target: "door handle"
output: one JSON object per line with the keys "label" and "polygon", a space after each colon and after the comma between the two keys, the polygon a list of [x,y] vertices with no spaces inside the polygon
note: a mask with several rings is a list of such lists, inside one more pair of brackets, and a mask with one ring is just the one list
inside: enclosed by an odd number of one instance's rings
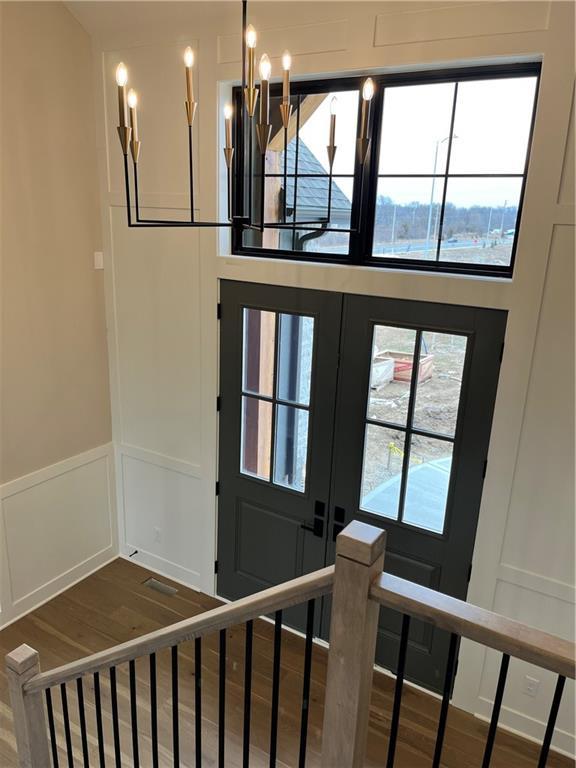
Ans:
{"label": "door handle", "polygon": [[334,509],[334,520],[332,534],[332,541],[335,542],[338,535],[344,530],[345,526],[345,515],[346,517],[345,508],[337,506]]}
{"label": "door handle", "polygon": [[305,523],[300,524],[301,529],[312,532],[317,537],[323,538],[324,533],[324,528],[325,506],[324,502],[316,500],[315,504],[313,524]]}

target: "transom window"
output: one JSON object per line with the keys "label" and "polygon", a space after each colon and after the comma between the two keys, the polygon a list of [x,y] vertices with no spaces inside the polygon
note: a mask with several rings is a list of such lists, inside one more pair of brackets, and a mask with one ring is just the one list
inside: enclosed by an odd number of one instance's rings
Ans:
{"label": "transom window", "polygon": [[[262,181],[265,185],[264,230],[234,231],[234,252],[312,260],[506,276],[512,276],[526,178],[539,75],[539,64],[520,65],[377,77],[369,118],[371,146],[363,171],[355,154],[363,78],[292,84],[292,115],[286,131],[282,126],[279,109],[281,90],[272,90],[270,114],[273,135],[263,164],[254,135],[243,151],[252,154],[252,179],[240,180],[235,191],[244,207],[251,207],[254,221],[261,221]],[[327,148],[332,113],[336,115],[334,166],[330,175]]]}

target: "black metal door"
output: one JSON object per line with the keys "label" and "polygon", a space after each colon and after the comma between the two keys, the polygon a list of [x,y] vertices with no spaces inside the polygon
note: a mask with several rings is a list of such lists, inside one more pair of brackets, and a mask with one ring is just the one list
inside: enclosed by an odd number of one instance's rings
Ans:
{"label": "black metal door", "polygon": [[[233,600],[325,566],[328,530],[327,522],[342,294],[225,281],[221,287],[219,490],[218,519],[218,594]],[[302,629],[305,625],[304,607],[286,612],[285,622]]]}
{"label": "black metal door", "polygon": [[[438,304],[346,295],[344,302],[331,492],[328,562],[334,562],[334,536],[353,518],[387,529],[386,571],[459,598],[466,598],[506,322],[506,312]],[[421,622],[412,621],[405,676],[429,688],[439,690],[444,678],[449,636]],[[395,670],[402,619],[395,612],[381,611],[376,661]],[[328,633],[328,604],[323,619],[322,634]]]}

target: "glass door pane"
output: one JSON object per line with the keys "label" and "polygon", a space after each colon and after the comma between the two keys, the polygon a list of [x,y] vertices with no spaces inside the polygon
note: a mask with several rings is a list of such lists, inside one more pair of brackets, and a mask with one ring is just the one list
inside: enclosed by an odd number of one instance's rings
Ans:
{"label": "glass door pane", "polygon": [[243,311],[242,356],[242,415],[240,471],[249,476],[303,493],[306,485],[310,401],[314,336],[314,317],[262,310],[245,307]]}
{"label": "glass door pane", "polygon": [[376,324],[373,328],[367,413],[365,431],[360,508],[366,511],[440,534],[444,531],[445,516],[451,475],[453,442],[455,437],[467,343],[467,336]]}

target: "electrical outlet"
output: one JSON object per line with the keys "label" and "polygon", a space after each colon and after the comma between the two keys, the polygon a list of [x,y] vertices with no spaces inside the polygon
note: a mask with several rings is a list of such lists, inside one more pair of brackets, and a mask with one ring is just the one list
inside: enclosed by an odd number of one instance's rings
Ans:
{"label": "electrical outlet", "polygon": [[158,544],[161,540],[161,530],[158,526],[153,529],[154,531],[154,541]]}
{"label": "electrical outlet", "polygon": [[103,270],[104,268],[104,257],[103,252],[94,252],[94,269],[97,270]]}
{"label": "electrical outlet", "polygon": [[536,697],[539,691],[540,684],[540,680],[526,675],[523,682],[523,690],[524,694],[532,697]]}

